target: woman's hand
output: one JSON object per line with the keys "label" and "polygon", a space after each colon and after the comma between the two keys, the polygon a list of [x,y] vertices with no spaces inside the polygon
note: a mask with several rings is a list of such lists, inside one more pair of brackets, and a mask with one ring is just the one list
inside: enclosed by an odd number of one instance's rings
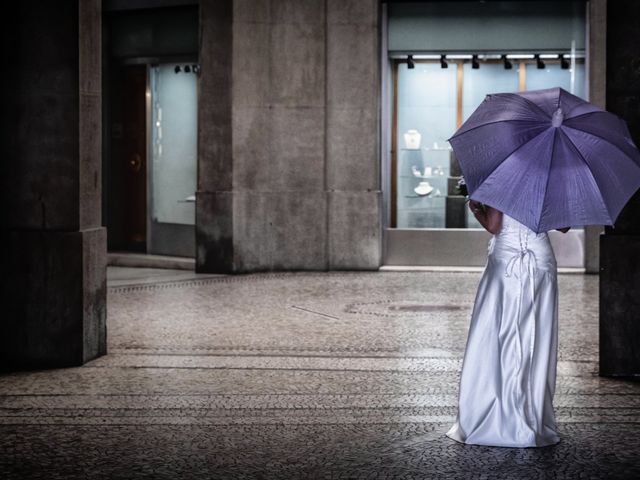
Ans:
{"label": "woman's hand", "polygon": [[500,232],[502,225],[502,212],[492,207],[483,204],[474,200],[469,200],[469,207],[474,215],[485,229],[494,235]]}
{"label": "woman's hand", "polygon": [[472,212],[472,213],[476,214],[477,213],[486,213],[484,207],[484,205],[480,202],[474,200],[470,200],[469,203],[469,207]]}

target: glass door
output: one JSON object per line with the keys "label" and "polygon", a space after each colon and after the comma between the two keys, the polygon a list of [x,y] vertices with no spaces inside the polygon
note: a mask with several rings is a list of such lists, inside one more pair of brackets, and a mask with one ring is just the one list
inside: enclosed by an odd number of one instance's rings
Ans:
{"label": "glass door", "polygon": [[148,138],[149,145],[148,202],[148,222],[147,253],[191,257],[195,257],[195,196],[197,176],[197,74],[198,68],[196,64],[182,63],[164,63],[149,66],[147,100],[148,98]]}

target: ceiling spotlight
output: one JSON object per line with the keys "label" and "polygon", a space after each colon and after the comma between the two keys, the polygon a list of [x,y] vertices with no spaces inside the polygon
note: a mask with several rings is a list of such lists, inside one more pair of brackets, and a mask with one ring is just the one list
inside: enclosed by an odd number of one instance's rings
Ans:
{"label": "ceiling spotlight", "polygon": [[184,68],[184,72],[186,73],[190,73],[191,71],[191,67],[188,65],[187,64]]}
{"label": "ceiling spotlight", "polygon": [[413,60],[413,55],[408,55],[407,60],[407,65],[409,69],[413,69],[415,68],[415,64]]}
{"label": "ceiling spotlight", "polygon": [[174,69],[174,71],[176,74],[180,72],[181,71],[181,67],[178,65],[176,65]]}
{"label": "ceiling spotlight", "polygon": [[545,68],[545,64],[541,59],[539,54],[536,54],[535,56],[537,64],[537,68],[539,69],[543,69]]}
{"label": "ceiling spotlight", "polygon": [[440,57],[440,62],[441,68],[448,68],[448,65],[446,61],[445,60],[445,56],[443,53]]}
{"label": "ceiling spotlight", "polygon": [[569,63],[566,59],[564,55],[560,55],[561,67],[563,69],[569,69]]}
{"label": "ceiling spotlight", "polygon": [[475,53],[472,57],[472,69],[479,69],[478,55],[476,54]]}
{"label": "ceiling spotlight", "polygon": [[504,64],[504,69],[512,69],[512,63],[507,59],[507,55],[505,54],[506,55],[502,55],[502,57]]}

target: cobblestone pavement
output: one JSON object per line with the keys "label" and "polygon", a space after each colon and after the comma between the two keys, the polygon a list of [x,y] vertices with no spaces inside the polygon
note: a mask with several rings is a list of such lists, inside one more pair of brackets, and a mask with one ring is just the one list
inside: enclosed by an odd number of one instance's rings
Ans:
{"label": "cobblestone pavement", "polygon": [[387,272],[298,273],[192,278],[126,285],[126,277],[108,290],[108,355],[76,368],[6,374],[0,376],[0,478],[86,479],[181,478],[404,478],[517,479],[540,478],[640,478],[640,384],[597,376],[598,304],[598,277],[570,274],[560,276],[560,345],[555,407],[562,442],[552,447],[522,449],[461,445],[443,435],[455,418],[459,375],[473,300],[481,273]]}

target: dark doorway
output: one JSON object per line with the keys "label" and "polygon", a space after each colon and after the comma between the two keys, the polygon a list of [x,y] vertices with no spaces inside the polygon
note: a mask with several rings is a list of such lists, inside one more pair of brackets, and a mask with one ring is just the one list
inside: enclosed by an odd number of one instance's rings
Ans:
{"label": "dark doorway", "polygon": [[129,252],[188,257],[195,257],[195,195],[197,175],[197,120],[198,32],[199,13],[197,2],[125,2],[105,1],[103,5],[103,160],[103,217],[108,230],[108,251],[113,252]]}
{"label": "dark doorway", "polygon": [[111,139],[110,174],[112,180],[109,184],[108,226],[109,230],[108,243],[109,250],[115,250],[139,252],[146,252],[147,218],[147,125],[146,105],[147,89],[147,65],[113,65],[110,81],[110,125]]}

